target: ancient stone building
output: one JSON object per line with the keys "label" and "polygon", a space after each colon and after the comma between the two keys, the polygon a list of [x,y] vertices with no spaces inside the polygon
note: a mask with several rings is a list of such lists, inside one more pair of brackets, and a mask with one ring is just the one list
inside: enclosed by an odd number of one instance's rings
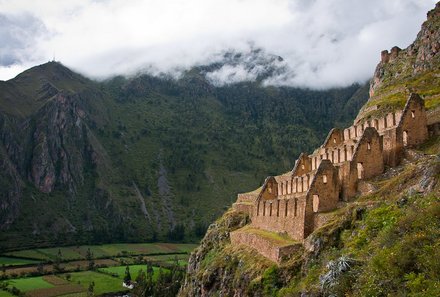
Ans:
{"label": "ancient stone building", "polygon": [[275,261],[280,261],[283,256],[293,249],[280,238],[279,245],[273,244],[274,240],[263,234],[262,230],[274,233],[294,241],[301,242],[322,224],[319,215],[336,209],[339,202],[348,201],[357,195],[360,181],[382,174],[385,166],[396,166],[402,159],[404,147],[410,147],[421,143],[428,138],[427,119],[423,100],[416,94],[411,94],[408,99],[403,110],[399,110],[379,116],[356,120],[353,125],[343,130],[332,128],[323,144],[311,154],[301,154],[292,170],[282,175],[267,177],[262,187],[252,192],[238,195],[237,202],[232,206],[237,210],[249,213],[251,220],[250,228],[240,229],[231,233],[231,243],[236,244],[246,244],[256,249],[262,254]]}

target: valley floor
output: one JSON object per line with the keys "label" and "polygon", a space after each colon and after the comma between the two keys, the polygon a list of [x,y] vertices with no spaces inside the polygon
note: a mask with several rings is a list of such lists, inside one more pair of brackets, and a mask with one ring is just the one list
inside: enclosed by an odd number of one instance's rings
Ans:
{"label": "valley floor", "polygon": [[0,256],[1,271],[0,276],[0,297],[20,296],[43,297],[81,297],[91,293],[95,296],[99,296],[103,294],[129,292],[122,285],[128,267],[132,280],[137,278],[141,269],[144,273],[147,269],[147,263],[153,268],[153,282],[163,272],[177,266],[182,268],[186,266],[189,254],[196,246],[195,244],[149,243],[125,244],[113,244],[46,248],[15,251],[8,252]]}

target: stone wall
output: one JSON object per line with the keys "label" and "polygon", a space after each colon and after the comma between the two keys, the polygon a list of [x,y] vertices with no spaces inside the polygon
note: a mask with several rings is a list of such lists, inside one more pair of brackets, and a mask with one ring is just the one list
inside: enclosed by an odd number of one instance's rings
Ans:
{"label": "stone wall", "polygon": [[253,209],[253,214],[251,220],[251,225],[254,227],[259,228],[273,232],[285,232],[292,238],[296,240],[302,240],[304,237],[304,227],[306,204],[306,195],[300,196],[293,196],[282,199],[264,200],[262,199],[257,202]]}
{"label": "stone wall", "polygon": [[416,94],[412,94],[408,100],[404,109],[402,119],[398,127],[402,129],[402,136],[403,146],[411,147],[420,144],[427,139],[428,136],[427,121],[423,98]]}
{"label": "stone wall", "polygon": [[272,241],[256,234],[249,232],[238,230],[230,233],[230,237],[232,245],[238,245],[242,244],[252,248],[259,252],[260,254],[273,261],[279,263],[285,258],[293,253],[297,250],[301,248],[301,244],[294,244],[282,246],[278,245]]}
{"label": "stone wall", "polygon": [[237,203],[233,203],[232,207],[237,211],[247,214],[250,216],[252,216],[253,207],[253,203],[239,202],[235,202]]}
{"label": "stone wall", "polygon": [[339,189],[340,187],[337,169],[335,168],[329,160],[323,160],[320,165],[310,187],[310,190],[307,195],[307,199],[310,199],[312,202],[312,207],[313,213],[329,211],[330,210],[335,209],[339,199]]}
{"label": "stone wall", "polygon": [[[279,176],[271,176],[266,179],[260,191],[256,191],[246,194],[240,194],[233,208],[251,214],[251,227],[279,233],[285,233],[295,240],[302,240],[324,223],[320,214],[336,209],[340,200],[348,201],[357,195],[359,181],[371,178],[380,174],[384,171],[384,165],[393,166],[397,165],[401,160],[404,147],[417,145],[426,140],[428,136],[427,119],[423,101],[417,94],[410,94],[404,109],[386,114],[382,117],[368,119],[363,122],[356,122],[350,127],[343,130],[332,129],[323,144],[310,155],[302,153],[296,162],[292,171]],[[280,259],[280,250],[269,246],[268,242],[260,240],[257,235],[242,234],[236,233],[232,242],[246,242],[250,245],[256,244],[265,256],[271,259]],[[432,125],[429,130],[431,134],[439,133],[440,127]],[[391,59],[400,52],[397,48],[384,58]]]}

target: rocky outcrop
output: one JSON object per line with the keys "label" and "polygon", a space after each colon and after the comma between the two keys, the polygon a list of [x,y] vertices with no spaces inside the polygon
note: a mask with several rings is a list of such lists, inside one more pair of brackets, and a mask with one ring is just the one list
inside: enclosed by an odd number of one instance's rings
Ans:
{"label": "rocky outcrop", "polygon": [[87,164],[91,159],[93,151],[87,140],[87,132],[86,128],[83,124],[84,113],[78,105],[75,96],[59,93],[45,106],[40,110],[36,116],[39,120],[35,123],[35,127],[32,137],[33,142],[31,163],[29,173],[28,171],[29,178],[39,190],[45,193],[52,192],[56,185],[66,187],[70,193],[74,193],[77,185],[81,185],[84,179],[83,174],[84,166],[88,166],[93,164]]}
{"label": "rocky outcrop", "polygon": [[400,78],[418,74],[428,70],[434,69],[438,64],[439,60],[440,42],[440,31],[438,30],[440,13],[440,3],[437,3],[436,7],[427,14],[427,21],[424,22],[416,39],[410,46],[403,50],[397,47],[393,47],[389,53],[387,50],[382,51],[381,56],[381,61],[377,66],[370,84],[370,97],[375,96],[377,90],[383,86],[384,82],[388,79],[396,80]]}
{"label": "rocky outcrop", "polygon": [[23,186],[23,182],[19,174],[7,155],[6,151],[2,145],[0,145],[0,189],[1,187],[0,196],[0,230],[4,230],[8,228],[14,221],[18,214],[20,202],[22,195]]}
{"label": "rocky outcrop", "polygon": [[253,278],[248,275],[240,276],[248,281],[238,284],[233,271],[233,265],[238,263],[237,257],[232,251],[222,255],[225,265],[221,265],[213,260],[212,256],[217,257],[215,254],[225,250],[229,245],[230,241],[229,234],[232,231],[244,226],[248,223],[248,216],[232,210],[223,215],[223,217],[211,225],[200,245],[191,255],[188,263],[187,274],[184,284],[178,296],[206,297],[218,295],[223,296],[243,296],[242,292]]}

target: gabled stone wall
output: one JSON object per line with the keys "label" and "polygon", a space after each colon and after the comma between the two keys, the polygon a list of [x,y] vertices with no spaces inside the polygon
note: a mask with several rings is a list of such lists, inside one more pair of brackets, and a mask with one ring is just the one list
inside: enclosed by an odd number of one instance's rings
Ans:
{"label": "gabled stone wall", "polygon": [[[288,235],[293,239],[301,241],[321,225],[320,214],[336,209],[338,202],[342,200],[347,201],[356,196],[359,182],[365,179],[369,179],[383,173],[385,165],[392,166],[399,164],[403,154],[403,148],[418,145],[427,139],[428,135],[427,119],[423,100],[416,94],[411,94],[403,110],[387,113],[383,117],[366,119],[362,122],[358,121],[344,130],[332,129],[323,144],[310,155],[302,153],[296,162],[292,171],[282,175],[267,177],[260,191],[256,191],[246,194],[240,194],[234,208],[247,212],[251,217],[251,227]],[[267,251],[267,245],[265,253],[269,258],[278,259],[278,251]],[[237,242],[243,243],[245,236],[237,235]],[[398,54],[397,49],[387,60],[392,56]],[[253,237],[252,242],[260,242]]]}

